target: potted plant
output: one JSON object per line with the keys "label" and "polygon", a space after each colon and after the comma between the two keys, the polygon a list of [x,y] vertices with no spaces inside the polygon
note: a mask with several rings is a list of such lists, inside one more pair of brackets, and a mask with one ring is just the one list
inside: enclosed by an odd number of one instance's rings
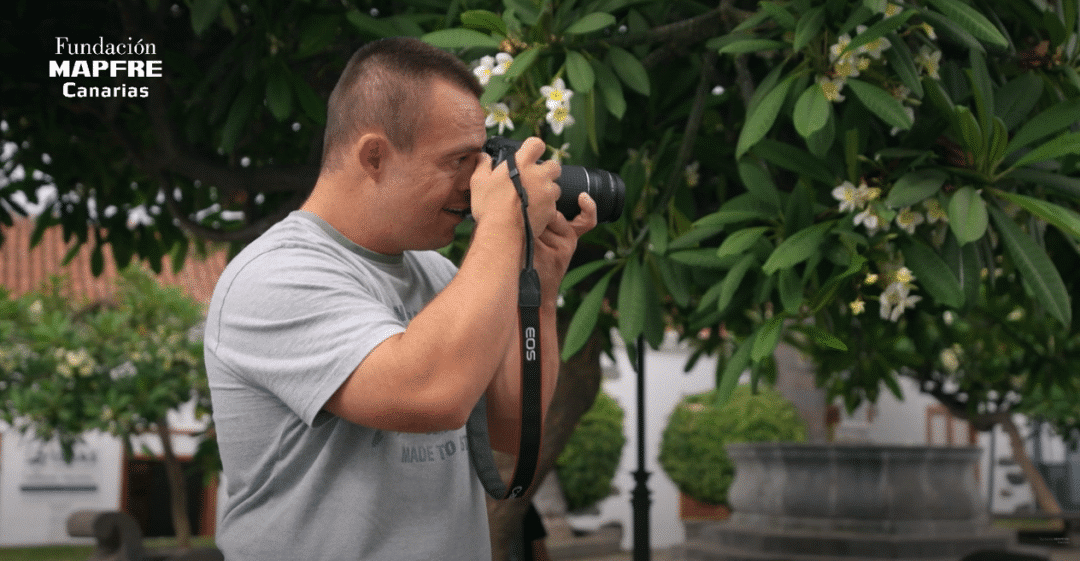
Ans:
{"label": "potted plant", "polygon": [[725,451],[725,445],[740,442],[776,442],[785,441],[804,442],[807,437],[807,429],[793,404],[772,387],[762,384],[756,390],[748,385],[737,386],[727,400],[720,403],[718,390],[687,396],[674,409],[662,436],[659,461],[662,467],[683,495],[682,514],[684,519],[726,517],[728,489],[734,478],[734,465]]}
{"label": "potted plant", "polygon": [[624,411],[615,399],[601,391],[590,409],[584,414],[557,460],[557,475],[570,512],[579,511],[589,507],[612,494],[612,481],[619,464],[626,439],[623,433]]}

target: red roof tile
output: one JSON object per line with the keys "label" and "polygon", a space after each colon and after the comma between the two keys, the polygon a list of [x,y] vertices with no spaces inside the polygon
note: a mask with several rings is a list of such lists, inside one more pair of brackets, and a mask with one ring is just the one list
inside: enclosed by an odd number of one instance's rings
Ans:
{"label": "red roof tile", "polygon": [[[62,229],[58,227],[47,229],[37,247],[30,249],[30,238],[34,228],[33,220],[16,218],[13,227],[0,226],[5,240],[0,248],[0,285],[6,287],[15,297],[39,288],[54,275],[62,275],[67,278],[73,297],[85,297],[91,301],[106,298],[113,293],[117,271],[109,246],[104,248],[105,269],[99,277],[94,277],[91,271],[91,245],[84,245],[67,265],[61,265],[65,256],[74,244],[64,241]],[[180,272],[172,271],[171,259],[163,259],[162,273],[156,277],[163,285],[180,287],[183,292],[204,304],[208,304],[215,285],[227,262],[227,251],[223,249],[215,251],[204,259],[190,255]]]}

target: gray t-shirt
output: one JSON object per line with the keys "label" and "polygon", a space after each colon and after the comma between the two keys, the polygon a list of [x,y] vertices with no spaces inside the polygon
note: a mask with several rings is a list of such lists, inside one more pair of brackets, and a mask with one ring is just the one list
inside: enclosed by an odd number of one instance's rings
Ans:
{"label": "gray t-shirt", "polygon": [[483,490],[470,462],[465,428],[425,435],[376,430],[340,419],[321,408],[367,354],[388,337],[405,330],[408,323],[454,276],[456,268],[436,252],[406,252],[400,256],[379,255],[356,245],[313,214],[297,210],[233,258],[220,279],[209,308],[205,340],[205,354],[227,497],[216,543],[229,561],[388,559],[490,560],[489,534]]}

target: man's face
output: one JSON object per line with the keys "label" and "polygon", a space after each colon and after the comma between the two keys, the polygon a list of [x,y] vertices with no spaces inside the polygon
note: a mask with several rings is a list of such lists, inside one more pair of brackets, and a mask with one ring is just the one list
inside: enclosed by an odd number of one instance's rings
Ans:
{"label": "man's face", "polygon": [[381,194],[392,223],[392,237],[402,250],[438,249],[453,241],[455,228],[464,218],[469,209],[469,181],[486,138],[485,116],[477,98],[470,92],[453,86],[441,80],[435,80],[431,86],[425,102],[426,115],[419,120],[421,124],[411,153],[399,151],[393,148],[388,162],[386,188]]}

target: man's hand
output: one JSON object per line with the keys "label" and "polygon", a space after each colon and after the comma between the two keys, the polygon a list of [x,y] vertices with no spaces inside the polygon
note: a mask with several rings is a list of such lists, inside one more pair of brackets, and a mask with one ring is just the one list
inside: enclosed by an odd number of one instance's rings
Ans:
{"label": "man's hand", "polygon": [[[524,142],[515,155],[515,161],[522,184],[527,193],[529,201],[528,211],[530,224],[535,237],[545,231],[556,214],[555,203],[561,191],[554,182],[560,175],[561,168],[558,162],[551,160],[537,163],[547,146],[537,137],[531,137]],[[515,224],[521,224],[521,202],[509,177],[507,164],[503,162],[492,170],[490,156],[482,153],[470,181],[472,213],[478,225],[494,215]]]}
{"label": "man's hand", "polygon": [[595,227],[597,223],[597,209],[595,201],[583,191],[579,196],[578,201],[581,211],[572,221],[568,221],[561,213],[557,212],[537,240],[534,266],[540,275],[542,291],[542,302],[554,304],[558,297],[560,284],[567,270],[580,236]]}

